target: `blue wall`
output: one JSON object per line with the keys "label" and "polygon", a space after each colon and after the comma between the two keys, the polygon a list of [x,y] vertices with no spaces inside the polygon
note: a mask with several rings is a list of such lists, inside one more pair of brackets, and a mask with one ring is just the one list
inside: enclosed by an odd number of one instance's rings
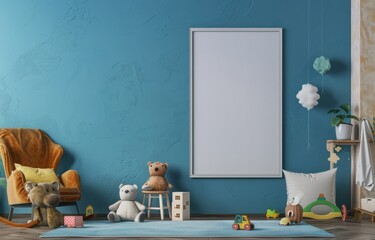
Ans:
{"label": "blue wall", "polygon": [[[350,0],[334,0],[312,1],[302,0],[255,0],[251,1],[205,0],[118,0],[64,1],[0,0],[0,126],[41,128],[65,148],[65,152],[59,172],[72,168],[80,171],[83,197],[79,204],[82,209],[88,204],[92,204],[97,213],[106,213],[108,205],[118,200],[118,183],[135,183],[141,186],[148,178],[147,160],[162,161],[170,164],[167,177],[177,191],[191,191],[192,213],[263,213],[269,206],[283,211],[286,199],[285,179],[189,179],[189,27],[283,27],[283,168],[292,171],[315,172],[329,169],[325,140],[334,138],[334,130],[331,126],[327,110],[341,103],[350,102]],[[350,204],[350,149],[346,148],[341,152],[337,180],[337,202]],[[319,88],[321,99],[318,106],[311,110],[308,123],[308,112],[298,102],[295,95],[308,80]],[[324,76],[324,86],[319,74],[312,68],[313,60],[322,54],[332,60],[332,70]],[[7,212],[6,198],[2,187],[0,212]]]}

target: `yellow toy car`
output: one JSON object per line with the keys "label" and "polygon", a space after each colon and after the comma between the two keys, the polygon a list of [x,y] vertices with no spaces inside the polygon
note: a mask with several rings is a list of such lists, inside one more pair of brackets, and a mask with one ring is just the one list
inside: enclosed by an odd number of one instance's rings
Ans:
{"label": "yellow toy car", "polygon": [[232,228],[235,230],[253,230],[255,227],[256,226],[252,223],[250,221],[247,215],[236,215],[234,221],[233,225],[232,223]]}

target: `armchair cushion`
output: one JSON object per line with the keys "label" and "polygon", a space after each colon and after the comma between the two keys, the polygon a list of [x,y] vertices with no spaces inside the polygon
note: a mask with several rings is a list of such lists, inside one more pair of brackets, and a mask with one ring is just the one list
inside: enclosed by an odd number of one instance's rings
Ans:
{"label": "armchair cushion", "polygon": [[75,170],[69,170],[60,175],[60,181],[61,179],[60,183],[61,183],[63,187],[74,188],[80,189],[80,180],[78,172]]}
{"label": "armchair cushion", "polygon": [[18,204],[29,203],[28,196],[27,197],[28,194],[25,189],[25,182],[26,184],[25,178],[22,172],[17,170],[14,170],[8,178],[7,181],[7,193],[8,201],[9,205]]}
{"label": "armchair cushion", "polygon": [[36,168],[25,166],[15,163],[15,165],[16,169],[20,171],[24,174],[26,181],[29,181],[37,183],[46,182],[59,182],[59,179],[55,172],[53,168]]}

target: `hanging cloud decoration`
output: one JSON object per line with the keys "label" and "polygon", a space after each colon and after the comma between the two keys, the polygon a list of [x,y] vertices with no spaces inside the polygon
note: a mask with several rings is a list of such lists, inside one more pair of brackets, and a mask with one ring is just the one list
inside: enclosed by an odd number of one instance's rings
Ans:
{"label": "hanging cloud decoration", "polygon": [[321,56],[317,58],[316,58],[313,64],[313,68],[317,71],[322,75],[329,71],[331,68],[330,60],[329,59],[324,57],[325,56]]}
{"label": "hanging cloud decoration", "polygon": [[320,95],[317,93],[318,91],[317,87],[313,86],[314,85],[307,83],[309,84],[304,84],[302,85],[302,89],[298,92],[296,96],[302,106],[310,110],[315,106],[318,104],[318,100],[320,99]]}

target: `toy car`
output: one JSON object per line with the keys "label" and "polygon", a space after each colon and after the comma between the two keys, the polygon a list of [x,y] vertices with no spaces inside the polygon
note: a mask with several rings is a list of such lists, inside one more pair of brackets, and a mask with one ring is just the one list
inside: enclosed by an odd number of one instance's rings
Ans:
{"label": "toy car", "polygon": [[234,221],[233,225],[232,223],[232,228],[235,230],[253,230],[255,227],[256,226],[252,223],[250,221],[247,215],[236,215]]}
{"label": "toy car", "polygon": [[267,209],[266,215],[267,219],[271,218],[271,217],[275,219],[276,218],[278,218],[280,214],[277,210],[273,209]]}

